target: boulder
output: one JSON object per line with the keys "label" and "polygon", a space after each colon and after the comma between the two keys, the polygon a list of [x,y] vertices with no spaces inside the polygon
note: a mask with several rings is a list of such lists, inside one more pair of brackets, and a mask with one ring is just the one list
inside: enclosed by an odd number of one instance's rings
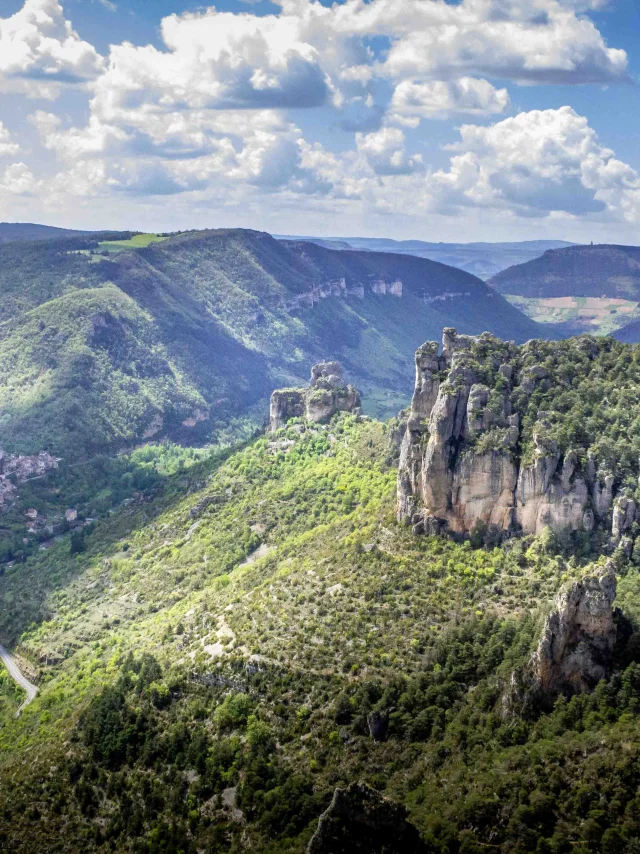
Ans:
{"label": "boulder", "polygon": [[295,417],[302,417],[305,412],[305,400],[304,391],[299,389],[283,389],[272,392],[270,403],[270,427],[273,432],[286,425],[287,421]]}

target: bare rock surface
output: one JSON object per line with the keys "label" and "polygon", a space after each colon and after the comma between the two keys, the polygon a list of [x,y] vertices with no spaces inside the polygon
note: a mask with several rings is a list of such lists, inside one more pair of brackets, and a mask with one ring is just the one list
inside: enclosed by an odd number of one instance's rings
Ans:
{"label": "bare rock surface", "polygon": [[606,469],[601,469],[590,451],[585,462],[573,449],[562,451],[553,439],[549,413],[539,410],[527,453],[522,447],[520,406],[525,406],[536,390],[551,388],[548,370],[540,365],[522,367],[523,358],[535,354],[535,341],[518,348],[487,333],[475,337],[458,335],[455,329],[444,328],[441,353],[437,342],[427,342],[416,352],[416,374],[413,398],[401,446],[397,487],[397,520],[411,524],[415,533],[432,533],[445,530],[458,534],[471,534],[478,525],[503,533],[539,534],[548,527],[556,533],[591,532],[597,525],[611,525],[611,547],[625,546],[639,511],[634,500],[615,494],[614,479]]}
{"label": "bare rock surface", "polygon": [[427,854],[429,849],[421,840],[418,830],[407,820],[407,812],[405,808],[383,797],[380,793],[363,783],[352,783],[346,789],[336,788],[330,805],[320,818],[317,829],[307,847],[307,854]]}
{"label": "bare rock surface", "polygon": [[342,366],[339,362],[331,361],[314,365],[311,372],[310,386],[306,389],[279,389],[272,392],[270,404],[270,430],[275,431],[286,425],[287,421],[293,418],[304,418],[311,423],[323,423],[328,421],[338,412],[345,411],[350,412],[359,408],[361,403],[360,394],[354,386],[345,383]]}
{"label": "bare rock surface", "polygon": [[592,690],[599,681],[609,675],[617,634],[614,618],[613,604],[616,594],[616,578],[612,568],[608,567],[603,573],[587,576],[574,584],[558,597],[555,608],[548,617],[537,649],[532,658],[532,664],[535,680],[543,691],[554,693],[580,693]]}

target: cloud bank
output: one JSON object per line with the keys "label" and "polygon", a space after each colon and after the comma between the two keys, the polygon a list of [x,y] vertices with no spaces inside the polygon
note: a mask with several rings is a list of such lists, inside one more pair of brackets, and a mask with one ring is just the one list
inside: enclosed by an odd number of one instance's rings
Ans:
{"label": "cloud bank", "polygon": [[[637,222],[640,215],[638,174],[601,143],[588,121],[570,107],[513,114],[514,86],[543,84],[610,85],[628,81],[628,60],[624,51],[608,45],[587,13],[601,5],[597,0],[351,0],[328,7],[312,0],[281,0],[279,13],[259,16],[250,7],[236,14],[211,8],[199,13],[172,14],[161,22],[162,47],[116,43],[105,57],[77,34],[58,0],[27,0],[19,13],[0,20],[0,92],[21,94],[40,100],[28,118],[44,149],[55,154],[55,173],[39,175],[22,151],[21,141],[0,122],[0,158],[20,155],[20,161],[1,166],[0,201],[21,192],[37,196],[52,209],[106,197],[147,200],[176,196],[203,207],[246,203],[257,211],[269,205],[406,215],[409,201],[413,215],[459,216],[463,212],[485,210],[500,218],[561,218]],[[439,168],[428,167],[429,122],[468,122],[450,130],[448,164]],[[80,121],[48,104],[73,89],[87,94],[87,119]],[[332,147],[325,134],[310,135],[302,129],[313,113],[345,135],[340,146]]]}

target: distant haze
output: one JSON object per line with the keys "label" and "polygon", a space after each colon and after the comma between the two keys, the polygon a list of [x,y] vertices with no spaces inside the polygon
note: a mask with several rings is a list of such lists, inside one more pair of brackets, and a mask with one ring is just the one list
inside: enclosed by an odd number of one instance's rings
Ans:
{"label": "distant haze", "polygon": [[400,241],[386,238],[340,237],[325,238],[290,236],[276,236],[280,239],[306,240],[333,249],[352,249],[414,255],[443,263],[466,271],[486,280],[508,267],[538,258],[547,250],[563,248],[574,245],[568,242],[557,240],[536,240],[520,242],[500,242],[448,243],[413,240]]}

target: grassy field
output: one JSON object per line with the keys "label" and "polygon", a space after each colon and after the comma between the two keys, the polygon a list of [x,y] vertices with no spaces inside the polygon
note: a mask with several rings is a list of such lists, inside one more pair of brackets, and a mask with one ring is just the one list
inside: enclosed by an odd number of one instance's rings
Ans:
{"label": "grassy field", "polygon": [[632,320],[640,317],[639,303],[629,300],[604,297],[577,297],[571,296],[551,298],[528,298],[516,295],[505,294],[506,298],[516,307],[522,311],[533,320],[542,323],[566,324],[574,334],[579,334],[585,332],[598,335],[608,335]]}
{"label": "grassy field", "polygon": [[130,249],[136,249],[145,248],[151,244],[166,241],[167,237],[156,234],[148,233],[140,233],[129,239],[117,241],[103,241],[98,244],[100,250],[115,251]]}

